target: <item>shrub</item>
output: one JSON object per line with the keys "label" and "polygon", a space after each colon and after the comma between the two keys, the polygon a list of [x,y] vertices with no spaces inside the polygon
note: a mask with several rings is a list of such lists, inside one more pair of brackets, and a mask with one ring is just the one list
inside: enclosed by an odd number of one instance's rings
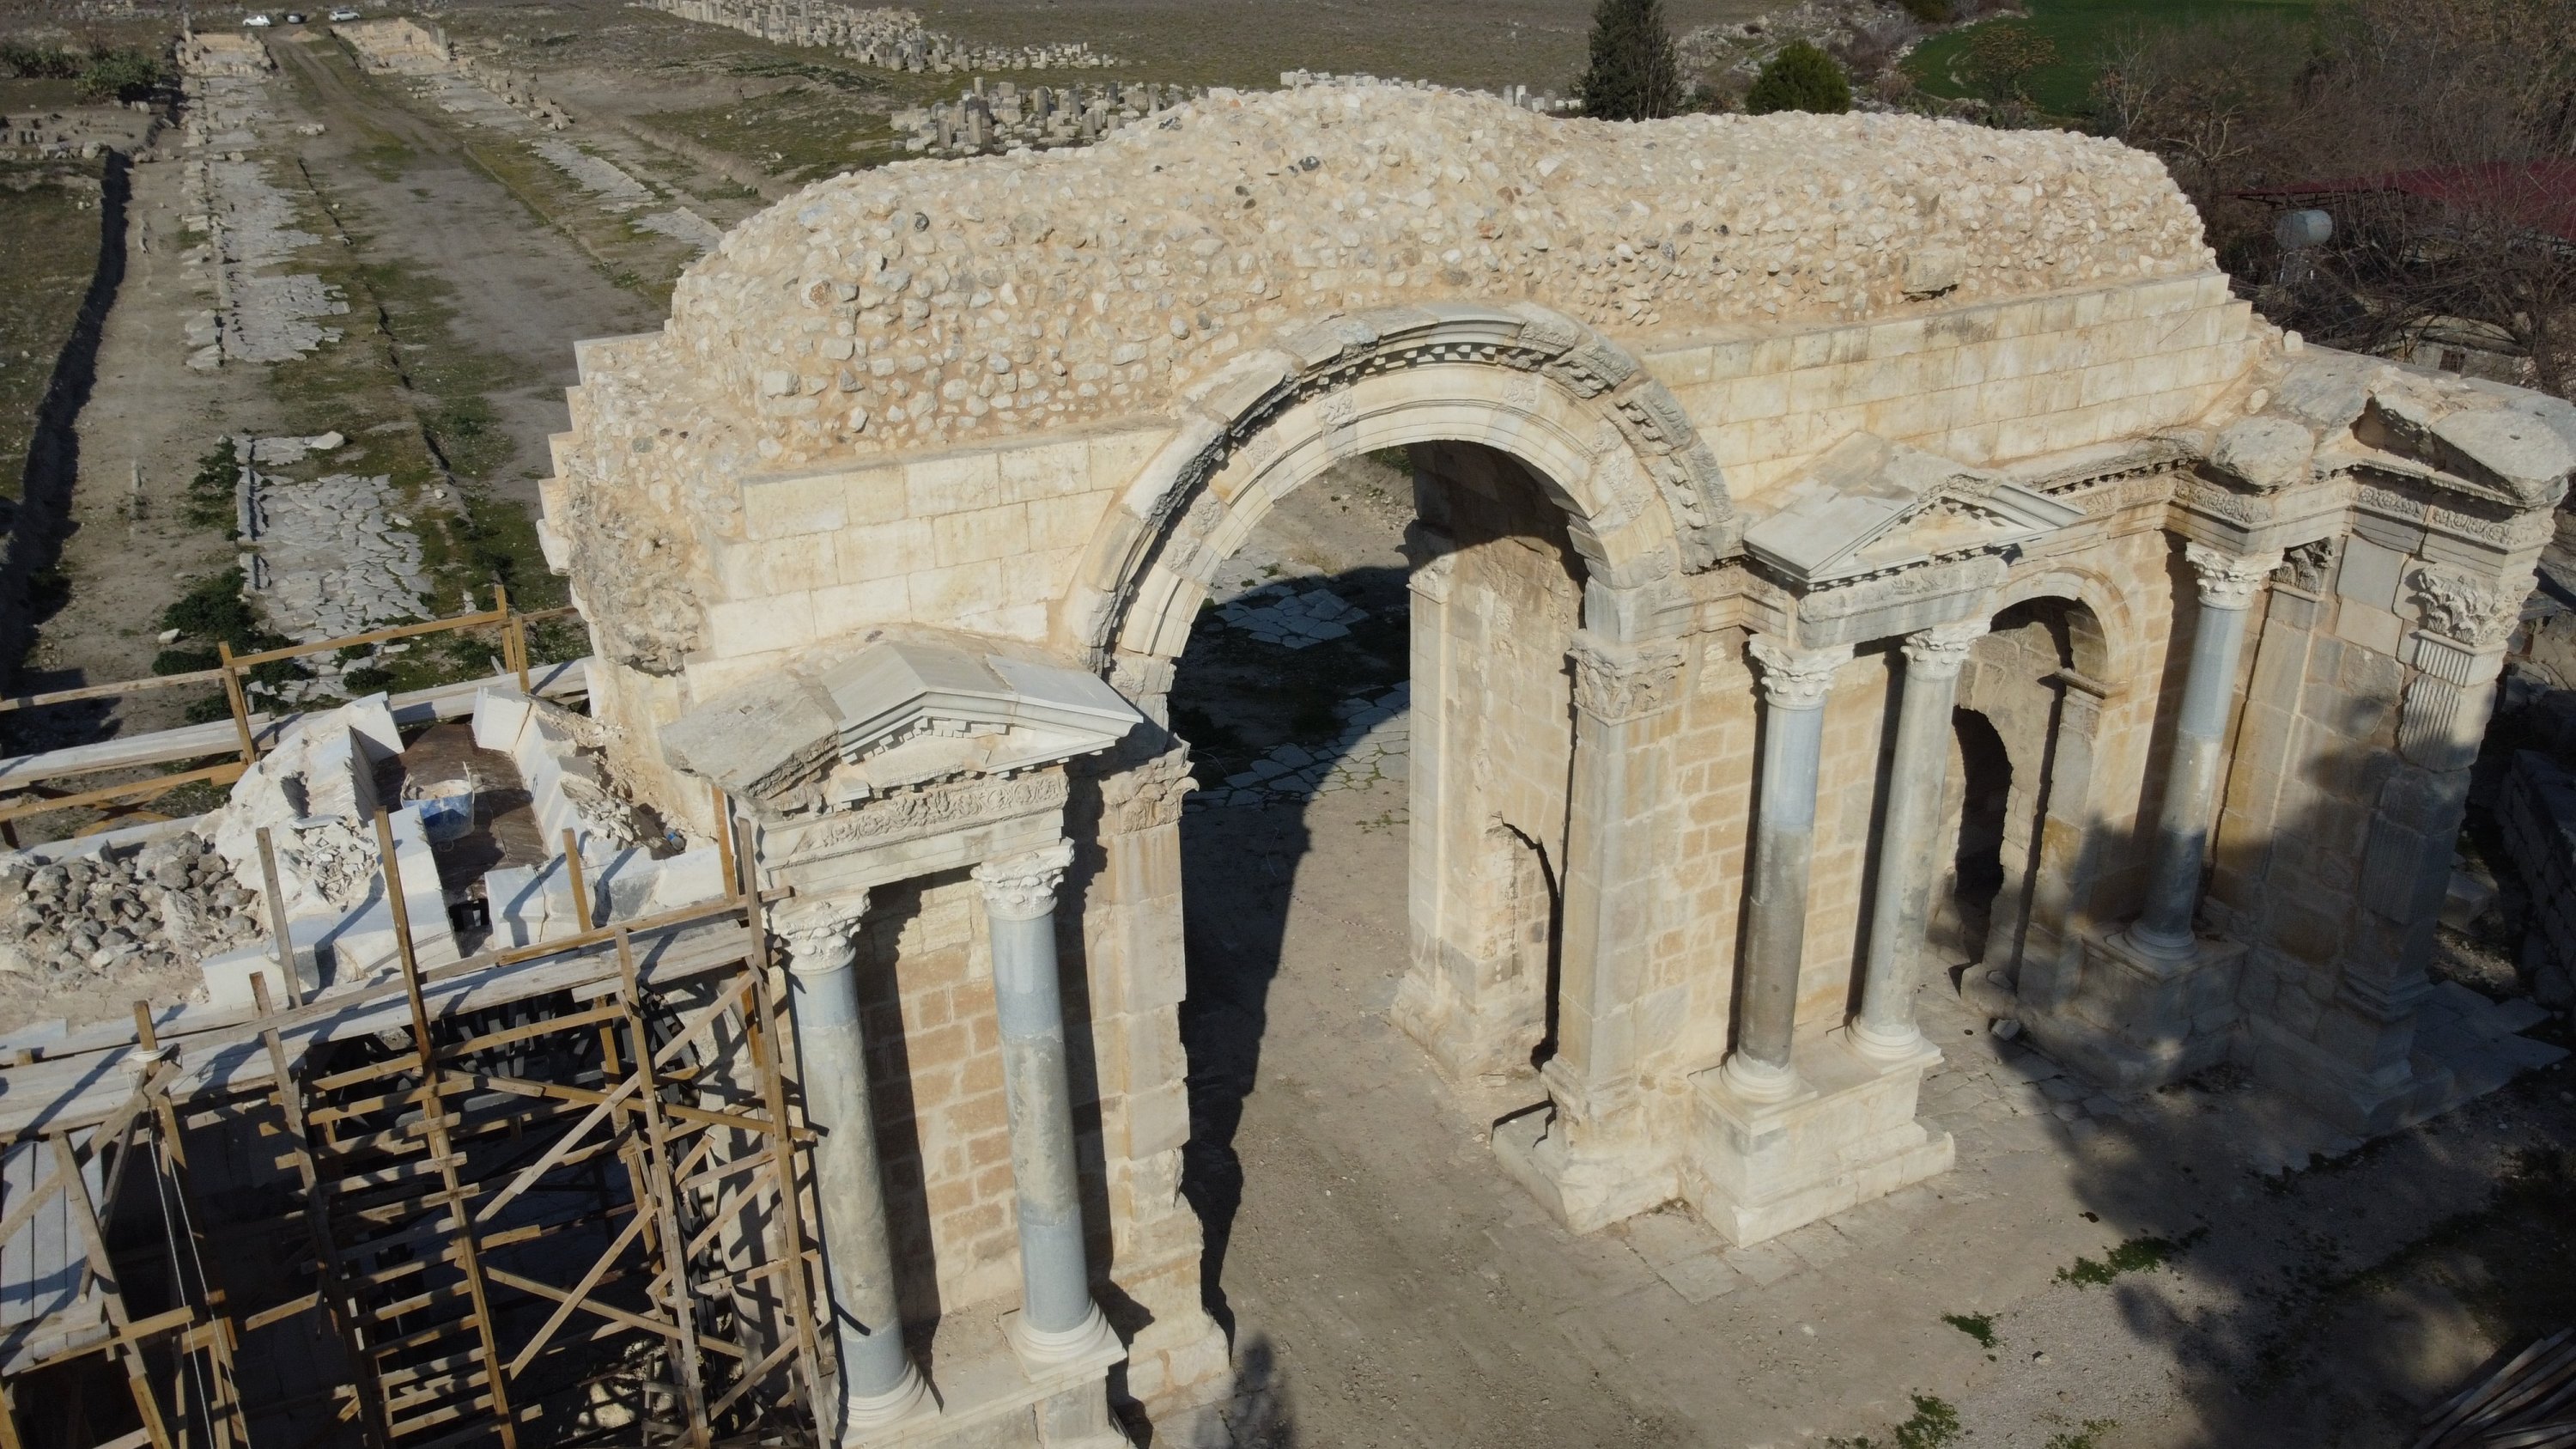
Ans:
{"label": "shrub", "polygon": [[166,630],[174,629],[190,639],[228,643],[239,652],[251,649],[258,625],[253,609],[243,597],[245,578],[238,566],[192,581],[185,592],[162,612],[159,625]]}
{"label": "shrub", "polygon": [[1946,24],[1956,17],[1950,0],[1901,0],[1903,8],[1913,19],[1926,24]]}
{"label": "shrub", "polygon": [[0,45],[0,69],[13,77],[29,79],[76,79],[82,74],[86,61],[85,57],[66,50],[18,44]]}
{"label": "shrub", "polygon": [[1746,112],[1756,115],[1792,111],[1833,114],[1848,112],[1851,101],[1849,81],[1841,69],[1828,55],[1807,41],[1791,41],[1763,67],[1746,98]]}
{"label": "shrub", "polygon": [[160,59],[139,50],[123,49],[103,52],[93,57],[79,75],[79,89],[85,97],[95,100],[113,99],[122,102],[147,100],[167,79]]}

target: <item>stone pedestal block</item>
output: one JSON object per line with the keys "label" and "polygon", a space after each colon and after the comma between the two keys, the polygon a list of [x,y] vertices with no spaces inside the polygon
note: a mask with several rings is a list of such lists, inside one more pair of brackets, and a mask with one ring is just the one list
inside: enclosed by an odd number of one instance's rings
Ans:
{"label": "stone pedestal block", "polygon": [[2239,943],[2196,937],[2186,952],[2170,956],[2142,948],[2126,934],[2092,929],[2082,933],[2082,973],[2067,1001],[2052,1009],[2026,1010],[2025,1026],[2046,1053],[2096,1084],[2115,1091],[2143,1089],[2186,1077],[2227,1059],[2239,1014],[2235,994],[2246,947]]}
{"label": "stone pedestal block", "polygon": [[1737,1245],[1759,1242],[1945,1172],[1955,1160],[1951,1134],[1929,1130],[1914,1117],[1922,1078],[1942,1057],[1928,1042],[1899,1058],[1874,1055],[1857,1049],[1844,1028],[1797,1043],[1797,1088],[1783,1101],[1755,1101],[1739,1092],[1720,1069],[1694,1075],[1696,1122],[1683,1192],[1702,1218]]}
{"label": "stone pedestal block", "polygon": [[1677,1195],[1676,1175],[1671,1163],[1639,1141],[1625,1141],[1579,1126],[1551,1108],[1539,1107],[1503,1121],[1493,1131],[1493,1147],[1505,1170],[1572,1232],[1587,1233],[1657,1207]]}
{"label": "stone pedestal block", "polygon": [[1107,1393],[1108,1372],[1126,1356],[1115,1334],[1103,1333],[1083,1352],[1035,1364],[1020,1350],[1015,1313],[968,1313],[944,1316],[927,1359],[933,1366],[932,1389],[940,1404],[935,1414],[920,1414],[886,1428],[844,1435],[841,1449],[1131,1449],[1131,1442],[1110,1412]]}

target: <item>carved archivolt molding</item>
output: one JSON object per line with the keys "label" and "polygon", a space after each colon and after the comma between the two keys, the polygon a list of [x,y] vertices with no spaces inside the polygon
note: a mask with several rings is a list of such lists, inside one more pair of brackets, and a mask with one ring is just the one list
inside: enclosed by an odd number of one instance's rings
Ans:
{"label": "carved archivolt molding", "polygon": [[1698,438],[1683,404],[1624,350],[1571,319],[1525,302],[1503,308],[1447,302],[1370,311],[1320,322],[1240,359],[1194,390],[1179,457],[1167,451],[1147,484],[1151,499],[1128,505],[1142,532],[1123,536],[1093,582],[1107,597],[1081,626],[1082,644],[1104,659],[1147,577],[1158,567],[1174,567],[1171,547],[1190,526],[1186,514],[1238,452],[1259,466],[1276,459],[1276,425],[1292,410],[1313,401],[1328,430],[1356,422],[1355,386],[1380,375],[1440,365],[1474,365],[1501,373],[1499,408],[1525,416],[1541,408],[1548,384],[1600,420],[1601,441],[1575,445],[1593,458],[1599,494],[1576,524],[1597,536],[1614,532],[1660,503],[1670,520],[1673,544],[1660,561],[1664,571],[1703,572],[1738,552],[1743,528],[1714,455]]}
{"label": "carved archivolt molding", "polygon": [[2200,600],[2204,607],[2233,610],[2248,609],[2284,559],[2279,550],[2247,555],[2231,554],[2196,543],[2186,544],[2186,558],[2198,577]]}
{"label": "carved archivolt molding", "polygon": [[1056,892],[1073,858],[1074,845],[1068,838],[1027,854],[984,863],[971,872],[983,892],[988,910],[995,918],[1007,920],[1032,920],[1048,915],[1055,908]]}
{"label": "carved archivolt molding", "polygon": [[1748,642],[1748,653],[1760,666],[1760,680],[1769,704],[1782,709],[1801,710],[1820,708],[1828,694],[1836,671],[1854,656],[1850,645],[1798,650],[1758,636]]}
{"label": "carved archivolt molding", "polygon": [[2503,643],[2518,623],[2524,591],[2510,590],[2494,582],[2418,567],[2407,577],[2420,611],[2421,628],[2478,649]]}

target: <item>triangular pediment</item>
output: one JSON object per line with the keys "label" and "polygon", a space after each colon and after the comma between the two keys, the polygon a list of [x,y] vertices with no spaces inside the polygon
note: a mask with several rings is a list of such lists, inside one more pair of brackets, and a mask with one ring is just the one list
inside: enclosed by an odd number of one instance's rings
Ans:
{"label": "triangular pediment", "polygon": [[1754,557],[1795,584],[1817,584],[1895,569],[1941,557],[2024,544],[2080,518],[2080,511],[1987,471],[1867,433],[1855,433],[1814,460],[1801,475],[1774,493],[1774,508],[1745,532],[1745,547]]}
{"label": "triangular pediment", "polygon": [[1111,748],[1144,717],[1109,685],[1087,672],[986,647],[968,636],[883,640],[835,663],[791,671],[706,702],[663,729],[662,751],[674,765],[783,812],[826,806],[947,779],[1017,773]]}

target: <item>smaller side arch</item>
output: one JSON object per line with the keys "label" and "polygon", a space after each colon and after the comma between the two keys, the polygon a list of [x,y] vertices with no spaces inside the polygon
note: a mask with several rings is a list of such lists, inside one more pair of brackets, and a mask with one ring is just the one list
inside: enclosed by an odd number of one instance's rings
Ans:
{"label": "smaller side arch", "polygon": [[1237,361],[1191,390],[1178,432],[1141,471],[1100,525],[1057,621],[1064,643],[1098,668],[1119,654],[1172,656],[1214,568],[1278,498],[1340,459],[1376,449],[1439,440],[1481,442],[1529,462],[1545,479],[1591,572],[1607,585],[1639,587],[1711,567],[1739,550],[1742,528],[1716,463],[1677,400],[1629,354],[1569,319],[1525,303],[1506,309],[1437,303],[1328,319]]}
{"label": "smaller side arch", "polygon": [[2136,667],[2138,644],[2134,613],[2107,574],[2053,560],[2037,568],[2008,575],[1988,599],[1986,613],[1990,618],[2027,601],[2055,598],[2080,606],[2066,614],[2074,670],[2117,691]]}

